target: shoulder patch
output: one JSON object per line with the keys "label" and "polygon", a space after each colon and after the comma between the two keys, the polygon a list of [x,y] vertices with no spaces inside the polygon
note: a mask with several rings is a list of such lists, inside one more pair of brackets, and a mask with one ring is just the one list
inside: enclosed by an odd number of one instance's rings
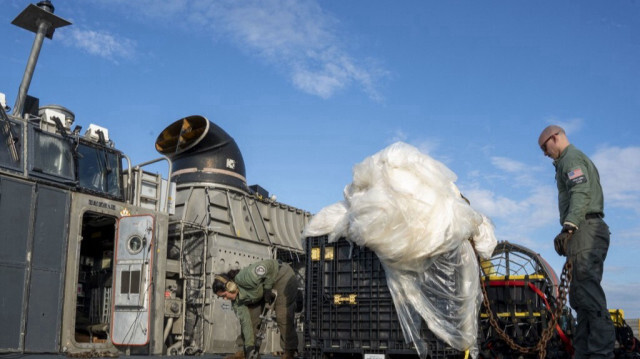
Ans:
{"label": "shoulder patch", "polygon": [[572,170],[567,173],[568,180],[572,182],[572,184],[576,185],[577,184],[586,183],[587,179],[583,172],[581,168],[577,168]]}
{"label": "shoulder patch", "polygon": [[254,271],[256,275],[261,276],[265,275],[266,273],[266,267],[263,265],[259,265],[255,267]]}

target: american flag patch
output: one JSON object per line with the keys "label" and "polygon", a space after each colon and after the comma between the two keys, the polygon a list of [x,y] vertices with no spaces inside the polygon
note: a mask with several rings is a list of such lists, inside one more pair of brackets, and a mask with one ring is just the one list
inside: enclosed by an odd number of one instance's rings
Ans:
{"label": "american flag patch", "polygon": [[581,176],[583,176],[583,173],[581,169],[579,168],[576,169],[571,171],[567,173],[569,179],[572,180],[573,180]]}

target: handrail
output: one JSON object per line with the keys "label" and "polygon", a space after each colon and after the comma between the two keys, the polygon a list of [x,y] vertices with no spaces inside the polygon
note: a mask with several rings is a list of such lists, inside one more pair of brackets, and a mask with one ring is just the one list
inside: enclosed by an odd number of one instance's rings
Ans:
{"label": "handrail", "polygon": [[166,160],[168,164],[168,170],[167,185],[164,204],[164,207],[168,213],[169,208],[168,207],[168,203],[170,192],[171,185],[172,166],[172,162],[168,157],[164,156],[138,164],[133,168],[137,170],[143,167],[164,160]]}
{"label": "handrail", "polygon": [[132,175],[131,162],[129,158],[126,154],[123,153],[122,156],[126,159],[128,168],[127,167],[128,177],[128,184],[127,189],[128,193],[126,195],[126,199],[130,201],[130,204],[133,204],[133,200]]}

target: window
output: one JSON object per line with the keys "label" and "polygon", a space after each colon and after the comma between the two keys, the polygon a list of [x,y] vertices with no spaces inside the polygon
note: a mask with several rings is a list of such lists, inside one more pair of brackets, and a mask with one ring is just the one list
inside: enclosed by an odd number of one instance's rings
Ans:
{"label": "window", "polygon": [[141,273],[139,269],[135,271],[121,271],[121,283],[120,294],[140,294],[140,282],[141,278],[140,275]]}
{"label": "window", "polygon": [[62,179],[68,182],[74,182],[75,178],[75,168],[73,156],[73,142],[64,137],[45,132],[37,128],[31,128],[33,135],[33,143],[29,145],[31,150],[29,156],[31,160],[29,167],[32,175],[43,177],[48,177],[52,179],[58,180]]}
{"label": "window", "polygon": [[118,153],[103,147],[94,146],[81,142],[78,147],[78,181],[81,188],[90,192],[97,192],[120,198],[122,197],[122,186],[120,160]]}

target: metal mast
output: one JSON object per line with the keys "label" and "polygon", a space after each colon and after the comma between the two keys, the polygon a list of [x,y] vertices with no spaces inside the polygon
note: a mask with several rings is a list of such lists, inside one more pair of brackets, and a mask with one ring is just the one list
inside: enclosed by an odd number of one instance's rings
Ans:
{"label": "metal mast", "polygon": [[66,26],[72,23],[53,14],[54,8],[52,4],[49,0],[39,2],[36,7],[36,5],[31,4],[16,17],[12,22],[14,25],[36,33],[36,36],[28,59],[27,64],[15,103],[13,113],[14,116],[21,116],[23,110],[24,104],[33,74],[45,36],[51,40],[55,29],[61,27]]}

